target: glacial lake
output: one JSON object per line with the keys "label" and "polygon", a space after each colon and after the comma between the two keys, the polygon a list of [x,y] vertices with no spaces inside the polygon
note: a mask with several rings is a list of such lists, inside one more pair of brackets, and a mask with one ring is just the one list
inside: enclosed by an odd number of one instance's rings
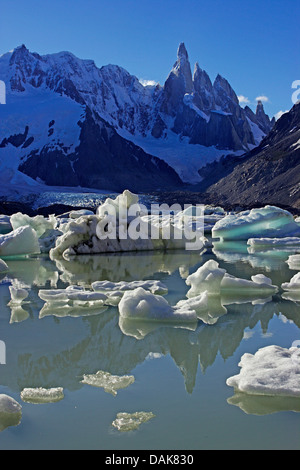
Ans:
{"label": "glacial lake", "polygon": [[[202,253],[190,251],[155,252],[81,256],[68,260],[52,261],[45,255],[5,260],[10,270],[0,282],[0,339],[6,344],[6,364],[0,364],[0,392],[11,396],[22,405],[21,419],[16,423],[0,423],[0,449],[55,449],[149,450],[272,449],[300,449],[300,399],[235,394],[233,388],[226,385],[226,379],[240,372],[238,364],[244,353],[255,353],[258,349],[272,344],[289,348],[295,340],[300,340],[300,302],[282,299],[282,291],[263,302],[245,302],[237,298],[226,304],[223,313],[209,323],[199,320],[195,328],[153,322],[121,323],[117,307],[110,307],[97,311],[73,312],[74,316],[58,314],[55,310],[42,311],[44,303],[38,296],[39,289],[60,288],[75,284],[89,287],[96,280],[124,281],[150,279],[160,279],[169,289],[165,297],[172,305],[185,297],[189,287],[185,283],[186,276],[210,259],[214,259],[230,274],[249,280],[253,274],[263,273],[277,286],[289,281],[296,271],[290,270],[286,260],[292,252],[281,250],[263,251],[253,254],[248,254],[246,241],[227,245],[216,244]],[[94,374],[100,370],[117,375],[134,375],[134,382],[114,395],[101,388],[82,383],[83,374]],[[64,398],[56,403],[35,404],[22,401],[20,394],[23,389],[32,387],[63,387]],[[111,425],[119,412],[152,412],[155,416],[135,430],[122,432]],[[13,283],[29,289],[29,296],[20,307],[10,307],[9,285]]]}

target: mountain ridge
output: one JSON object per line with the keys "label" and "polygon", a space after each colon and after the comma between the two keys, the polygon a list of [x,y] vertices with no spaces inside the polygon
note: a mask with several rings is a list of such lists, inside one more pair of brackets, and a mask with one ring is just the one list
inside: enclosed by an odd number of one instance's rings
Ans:
{"label": "mountain ridge", "polygon": [[[163,86],[143,86],[137,78],[118,65],[108,65],[98,68],[92,59],[79,59],[68,51],[44,55],[29,51],[24,44],[0,57],[0,77],[7,85],[7,104],[1,107],[0,144],[0,158],[5,165],[12,164],[14,170],[20,170],[29,176],[49,184],[50,180],[63,185],[78,184],[98,188],[102,185],[114,181],[114,190],[123,190],[125,182],[132,180],[131,190],[158,189],[162,185],[167,187],[200,181],[199,169],[208,163],[229,154],[241,155],[258,145],[260,140],[274,124],[265,113],[261,105],[259,115],[240,107],[237,97],[227,80],[218,74],[213,84],[207,74],[197,63],[192,74],[187,51],[182,42],[178,48],[176,61]],[[26,140],[19,146],[15,136],[23,135],[26,131]],[[86,175],[80,161],[85,161],[88,171]],[[130,162],[133,157],[136,162],[136,172]],[[93,169],[89,163],[89,155],[93,155]],[[85,127],[85,141],[82,140],[82,127]],[[126,158],[131,170],[126,174]],[[118,141],[118,152],[112,143]],[[120,159],[120,168],[116,164],[115,159]],[[105,134],[105,146],[100,141]],[[121,147],[124,151],[124,158],[121,157]],[[96,138],[96,127],[100,137]],[[93,147],[87,144],[93,140]],[[147,167],[147,175],[142,174]]]}

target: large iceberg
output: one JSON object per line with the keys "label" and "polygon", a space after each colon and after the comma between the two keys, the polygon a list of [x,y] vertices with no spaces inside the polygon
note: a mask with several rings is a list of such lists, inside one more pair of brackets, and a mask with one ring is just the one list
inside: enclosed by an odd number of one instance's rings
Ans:
{"label": "large iceberg", "polygon": [[300,226],[295,221],[291,213],[275,206],[264,206],[266,207],[253,209],[234,214],[227,215],[216,223],[212,230],[212,234],[213,238],[219,238],[222,240],[247,240],[254,237],[269,238],[294,237],[300,237]]}
{"label": "large iceberg", "polygon": [[300,396],[300,383],[299,379],[300,369],[300,349],[296,347],[292,347],[288,349],[278,346],[272,345],[259,349],[254,355],[247,353],[243,355],[239,364],[241,368],[240,373],[227,379],[226,384],[242,392],[250,394],[259,395]]}
{"label": "large iceberg", "polygon": [[80,216],[59,227],[63,234],[57,237],[55,247],[50,250],[50,255],[52,259],[78,254],[86,254],[154,250],[177,249],[201,249],[207,241],[203,234],[203,216],[195,216],[188,211],[174,214],[149,214],[144,206],[139,203],[138,196],[126,190],[115,199],[107,198],[103,204],[98,207],[96,214]]}

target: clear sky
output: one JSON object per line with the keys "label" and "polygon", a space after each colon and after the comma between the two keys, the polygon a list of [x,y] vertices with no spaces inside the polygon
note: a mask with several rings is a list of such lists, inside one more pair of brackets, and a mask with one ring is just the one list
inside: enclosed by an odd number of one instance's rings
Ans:
{"label": "clear sky", "polygon": [[0,0],[0,55],[24,43],[30,51],[42,54],[68,50],[80,58],[94,59],[96,65],[118,64],[140,79],[153,80],[163,84],[176,59],[177,48],[180,42],[185,43],[193,70],[196,60],[213,81],[218,73],[227,79],[237,94],[248,99],[250,107],[255,108],[257,96],[265,97],[264,108],[270,116],[291,108],[292,82],[300,79],[299,45],[300,41],[300,0],[106,0]]}

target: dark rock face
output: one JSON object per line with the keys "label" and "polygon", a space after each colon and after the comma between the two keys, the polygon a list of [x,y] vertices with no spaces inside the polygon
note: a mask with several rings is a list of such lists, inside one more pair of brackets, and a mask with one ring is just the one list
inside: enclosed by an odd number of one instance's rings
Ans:
{"label": "dark rock face", "polygon": [[95,120],[90,110],[86,110],[86,118],[81,124],[80,144],[73,153],[66,156],[62,150],[52,150],[45,148],[41,152],[30,155],[25,162],[21,164],[20,170],[29,176],[43,180],[47,185],[70,186],[76,186],[123,191],[126,187],[138,192],[167,187],[180,187],[182,183],[176,172],[164,162],[157,158],[146,154],[142,149],[127,141],[117,134],[114,129],[99,117]]}
{"label": "dark rock face", "polygon": [[202,187],[213,201],[222,201],[226,203],[245,205],[264,204],[270,204],[282,206],[300,208],[300,104],[295,104],[292,109],[278,120],[268,135],[259,146],[241,158],[226,159],[213,166],[209,172],[219,176],[218,181],[206,188]]}

